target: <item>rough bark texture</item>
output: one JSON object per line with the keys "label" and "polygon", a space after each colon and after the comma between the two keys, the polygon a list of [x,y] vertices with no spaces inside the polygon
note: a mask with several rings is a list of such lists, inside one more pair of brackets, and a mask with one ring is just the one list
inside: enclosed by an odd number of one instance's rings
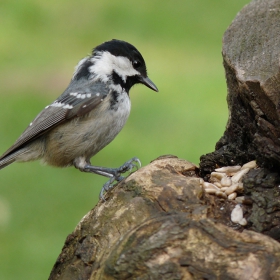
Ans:
{"label": "rough bark texture", "polygon": [[223,136],[216,145],[216,152],[201,157],[201,171],[204,176],[214,170],[216,165],[224,166],[241,164],[256,159],[259,166],[266,167],[270,169],[278,169],[280,165],[280,76],[279,68],[280,48],[280,0],[256,0],[247,5],[236,17],[225,33],[223,39],[223,47],[222,52],[227,81],[228,93],[228,105],[230,114],[226,130]]}
{"label": "rough bark texture", "polygon": [[269,237],[250,231],[240,232],[222,224],[233,225],[230,221],[230,213],[234,206],[233,202],[225,201],[205,194],[197,176],[198,168],[192,164],[174,157],[166,157],[154,161],[149,165],[132,174],[109,193],[106,202],[101,202],[83,218],[73,233],[69,235],[49,279],[74,279],[187,279],[280,279],[280,244]]}
{"label": "rough bark texture", "polygon": [[252,200],[251,214],[248,218],[251,229],[264,233],[280,241],[280,199],[279,188],[280,178],[279,174],[280,160],[280,68],[279,60],[280,56],[280,0],[256,0],[247,5],[237,16],[224,34],[222,51],[227,82],[228,92],[227,100],[230,114],[227,126],[223,136],[217,143],[215,152],[202,156],[200,164],[200,175],[207,180],[209,173],[219,166],[243,164],[255,158],[262,169],[250,172],[244,182],[244,191]]}
{"label": "rough bark texture", "polygon": [[[212,153],[201,157],[200,169],[188,162],[171,156],[159,158],[126,178],[107,194],[106,202],[101,202],[83,218],[73,233],[69,235],[50,275],[50,280],[61,279],[206,279],[271,279],[280,280],[280,245],[276,240],[280,241],[280,197],[279,190],[280,176],[278,170],[280,166],[280,74],[279,70],[280,36],[280,0],[256,0],[247,5],[237,16],[225,33],[223,41],[223,54],[228,90],[228,103],[230,114],[225,133],[216,146],[216,150]],[[231,165],[241,165],[256,158],[260,168],[251,170],[243,181],[247,205],[242,205],[248,223],[245,228],[232,223],[229,215],[237,202],[227,200],[206,194],[201,184],[201,176],[206,180],[216,167]]]}

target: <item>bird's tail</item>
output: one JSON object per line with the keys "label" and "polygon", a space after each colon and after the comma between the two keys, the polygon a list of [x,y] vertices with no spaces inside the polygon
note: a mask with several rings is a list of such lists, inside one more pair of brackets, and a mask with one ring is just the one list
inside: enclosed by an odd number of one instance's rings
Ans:
{"label": "bird's tail", "polygon": [[11,164],[16,161],[17,156],[19,156],[19,155],[24,153],[25,151],[22,149],[19,150],[14,152],[13,152],[10,154],[6,154],[6,153],[0,157],[0,170]]}
{"label": "bird's tail", "polygon": [[15,161],[15,157],[12,153],[11,155],[6,156],[0,159],[0,170],[11,164]]}

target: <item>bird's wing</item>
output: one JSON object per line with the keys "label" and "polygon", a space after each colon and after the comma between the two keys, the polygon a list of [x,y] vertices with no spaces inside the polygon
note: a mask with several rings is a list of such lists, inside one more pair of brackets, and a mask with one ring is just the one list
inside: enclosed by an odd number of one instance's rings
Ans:
{"label": "bird's wing", "polygon": [[79,117],[84,115],[97,107],[101,103],[108,93],[108,90],[104,91],[82,90],[78,90],[63,94],[58,99],[41,111],[25,130],[22,134],[17,140],[0,158],[0,160],[6,156],[14,152],[26,144],[45,133],[49,130],[60,124],[65,121],[75,117]]}

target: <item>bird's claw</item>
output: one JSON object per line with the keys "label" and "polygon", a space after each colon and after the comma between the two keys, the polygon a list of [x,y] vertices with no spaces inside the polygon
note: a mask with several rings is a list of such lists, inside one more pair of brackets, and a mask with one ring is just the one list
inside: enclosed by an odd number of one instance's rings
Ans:
{"label": "bird's claw", "polygon": [[98,197],[104,201],[105,201],[104,194],[104,193],[108,191],[114,187],[113,184],[114,181],[118,181],[119,182],[125,178],[126,177],[120,175],[127,172],[129,172],[134,168],[136,168],[138,171],[138,166],[141,167],[141,161],[136,157],[134,157],[123,164],[123,165],[116,169],[116,171],[115,175],[110,178],[110,180],[105,183],[102,188]]}
{"label": "bird's claw", "polygon": [[140,168],[141,166],[141,161],[136,157],[135,157],[131,159],[126,162],[120,167],[117,170],[117,172],[121,174],[126,172],[130,172],[133,168],[136,168],[138,171],[138,164]]}
{"label": "bird's claw", "polygon": [[104,184],[100,192],[99,197],[101,199],[104,201],[106,201],[104,197],[104,193],[108,191],[112,188],[113,188],[113,184],[112,184],[115,180],[117,178],[113,177],[111,179]]}

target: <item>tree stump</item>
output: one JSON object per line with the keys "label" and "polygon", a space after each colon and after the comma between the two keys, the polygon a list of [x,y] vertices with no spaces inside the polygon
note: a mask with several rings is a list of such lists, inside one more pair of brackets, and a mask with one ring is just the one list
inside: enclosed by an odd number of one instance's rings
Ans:
{"label": "tree stump", "polygon": [[[173,156],[162,156],[129,176],[106,195],[106,201],[101,201],[80,222],[73,233],[69,235],[50,275],[50,280],[61,279],[183,279],[280,279],[280,196],[279,189],[280,177],[278,169],[280,165],[280,129],[279,125],[280,91],[279,55],[280,51],[280,0],[255,0],[245,7],[236,17],[225,33],[223,41],[223,57],[228,89],[229,120],[224,134],[217,144],[214,152],[201,157],[200,167]],[[206,193],[202,182],[208,180],[211,172],[218,167],[240,165],[252,160],[257,160],[258,168],[251,169],[245,176],[243,181],[245,200],[247,204],[243,206],[248,224],[243,226],[233,223],[230,215],[238,202]]]}
{"label": "tree stump", "polygon": [[250,171],[244,181],[244,193],[252,199],[253,203],[249,220],[251,229],[267,234],[280,241],[280,205],[279,188],[280,178],[279,174],[280,160],[280,73],[279,69],[280,47],[280,0],[260,0],[253,1],[240,12],[224,34],[222,52],[227,81],[228,95],[229,118],[225,133],[216,145],[216,150],[212,153],[202,156],[200,166],[202,175],[206,180],[210,172],[219,166],[242,164],[256,158],[260,170]]}
{"label": "tree stump", "polygon": [[280,25],[279,14],[280,2],[275,0],[257,1],[253,1],[240,12],[227,30],[224,35],[222,52],[227,82],[228,94],[227,98],[229,110],[229,118],[225,133],[216,145],[216,152],[201,157],[201,164],[202,174],[205,175],[214,169],[216,165],[232,165],[247,162],[253,159],[257,159],[258,165],[264,167],[277,170],[280,166],[280,74],[279,70],[280,38]]}

